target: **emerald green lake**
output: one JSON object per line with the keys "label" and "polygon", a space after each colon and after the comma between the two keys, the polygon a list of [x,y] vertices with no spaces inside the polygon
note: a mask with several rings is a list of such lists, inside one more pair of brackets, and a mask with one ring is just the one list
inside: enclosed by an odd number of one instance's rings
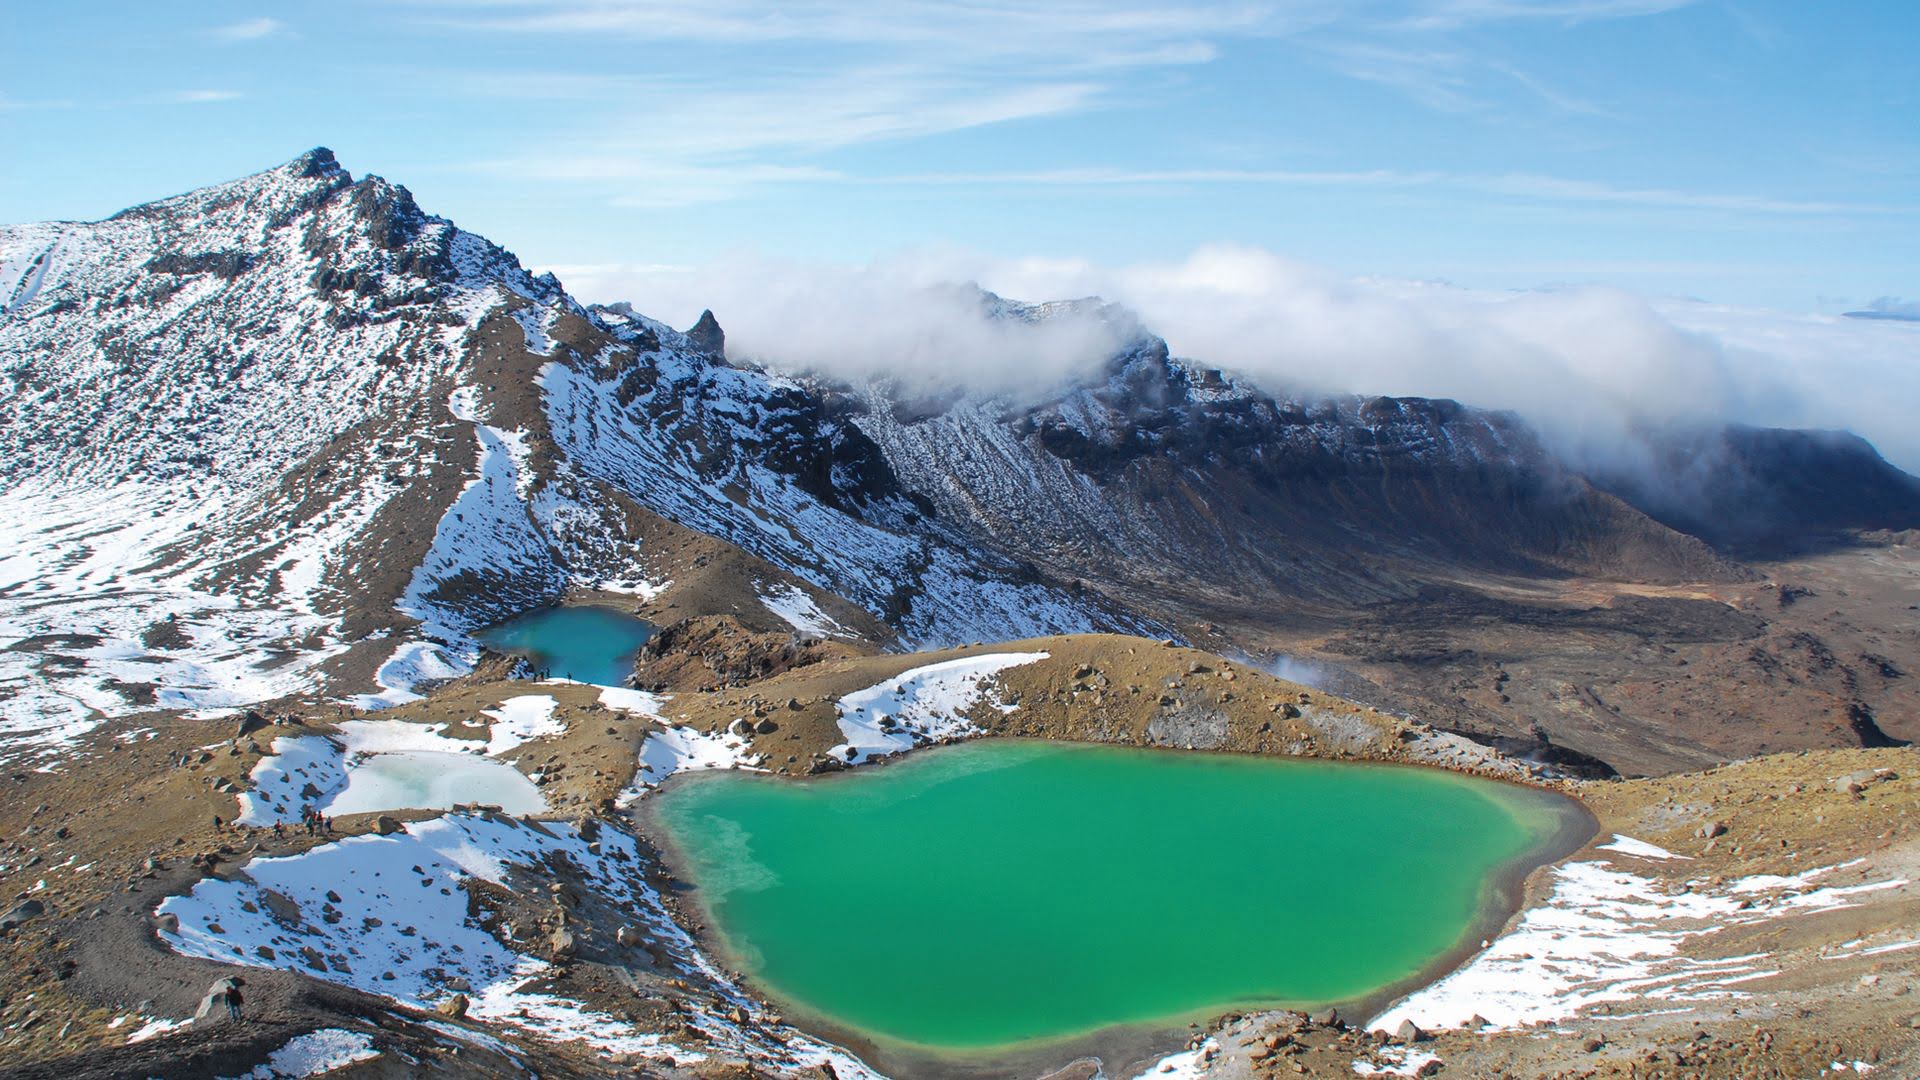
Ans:
{"label": "emerald green lake", "polygon": [[917,753],[897,763],[800,782],[730,772],[667,785],[652,811],[709,913],[726,957],[789,1008],[870,1041],[940,1054],[996,1051],[1128,1025],[1181,1023],[1232,1008],[1355,1002],[1416,977],[1503,918],[1516,875],[1564,849],[1585,818],[1571,801],[1547,793],[1429,770],[994,739]]}
{"label": "emerald green lake", "polygon": [[531,612],[480,631],[475,637],[490,647],[523,657],[552,676],[601,685],[622,686],[633,670],[636,653],[653,633],[652,625],[636,617],[602,606],[555,607]]}

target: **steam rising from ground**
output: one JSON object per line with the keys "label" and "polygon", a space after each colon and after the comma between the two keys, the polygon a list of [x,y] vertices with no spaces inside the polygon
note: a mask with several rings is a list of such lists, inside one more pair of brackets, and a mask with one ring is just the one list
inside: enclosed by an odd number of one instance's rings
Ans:
{"label": "steam rising from ground", "polygon": [[597,300],[629,299],[642,311],[684,325],[710,306],[728,333],[730,356],[850,377],[885,375],[998,390],[1043,388],[1098,364],[1131,329],[1083,310],[1035,324],[989,318],[976,293],[952,284],[972,280],[1004,296],[1026,298],[1101,296],[1130,310],[1179,355],[1234,371],[1279,394],[1352,393],[1451,397],[1476,406],[1517,410],[1577,461],[1632,465],[1637,429],[1718,422],[1849,429],[1869,439],[1899,467],[1920,472],[1920,433],[1908,415],[1920,396],[1920,327],[1911,323],[1741,309],[1589,286],[1502,293],[1415,282],[1348,278],[1253,248],[1213,245],[1176,262],[1107,267],[1080,260],[998,260],[961,253],[918,253],[851,269],[738,257],[703,268],[561,267],[558,272],[578,293]]}

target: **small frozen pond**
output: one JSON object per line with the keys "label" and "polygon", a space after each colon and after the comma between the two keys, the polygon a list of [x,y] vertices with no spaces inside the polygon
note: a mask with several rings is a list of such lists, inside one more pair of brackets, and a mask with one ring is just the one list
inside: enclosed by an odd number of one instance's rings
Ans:
{"label": "small frozen pond", "polygon": [[240,795],[242,825],[296,824],[303,809],[314,808],[332,816],[406,809],[448,809],[462,803],[494,804],[513,814],[531,814],[546,810],[545,800],[530,778],[502,759],[530,741],[564,733],[566,725],[553,717],[557,703],[551,695],[518,695],[478,714],[490,723],[485,742],[445,735],[446,725],[379,720],[342,722],[336,734],[276,738],[272,750],[251,770],[249,789]]}
{"label": "small frozen pond", "polygon": [[368,756],[348,770],[346,787],[325,803],[325,811],[332,816],[405,808],[432,810],[450,809],[458,803],[494,804],[511,814],[533,814],[546,810],[546,803],[538,788],[521,771],[503,762],[464,753],[428,751],[406,751]]}
{"label": "small frozen pond", "polygon": [[631,674],[638,649],[654,634],[654,627],[646,621],[614,609],[596,606],[554,607],[528,613],[480,631],[475,637],[490,647],[526,659],[549,676],[605,686],[623,686]]}

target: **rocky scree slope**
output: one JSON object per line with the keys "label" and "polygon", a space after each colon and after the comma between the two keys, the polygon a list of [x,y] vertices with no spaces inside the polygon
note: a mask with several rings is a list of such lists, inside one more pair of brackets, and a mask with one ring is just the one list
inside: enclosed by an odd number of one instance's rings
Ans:
{"label": "rocky scree slope", "polygon": [[1659,524],[1559,461],[1519,418],[1440,400],[1383,397],[1306,400],[1276,396],[1233,376],[1171,357],[1163,339],[1140,332],[1092,377],[1036,401],[970,394],[928,403],[889,381],[843,391],[857,410],[855,422],[877,443],[906,486],[984,542],[1032,559],[1053,575],[1093,580],[1163,617],[1263,618],[1277,608],[1340,607],[1410,595],[1424,581],[1453,581],[1462,568],[1534,576],[1588,575],[1663,582],[1738,578],[1744,574],[1697,539]]}

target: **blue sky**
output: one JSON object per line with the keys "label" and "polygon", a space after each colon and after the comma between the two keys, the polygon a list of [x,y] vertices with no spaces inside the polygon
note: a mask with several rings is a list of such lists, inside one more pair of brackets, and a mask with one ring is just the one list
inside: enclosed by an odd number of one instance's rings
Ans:
{"label": "blue sky", "polygon": [[1114,265],[1179,259],[1208,244],[1247,245],[1343,274],[1443,280],[1485,289],[1580,281],[1805,312],[1920,294],[1920,5],[1729,0],[1281,0],[1271,3],[808,2],[765,4],[726,0],[427,0],[335,3],[46,4],[11,22],[0,55],[0,221],[101,217],[134,202],[262,169],[318,144],[332,146],[348,168],[405,182],[425,206],[510,247],[531,265],[608,271],[708,264],[744,249],[772,258],[860,263],[906,250],[962,250],[997,259],[1074,259]]}

